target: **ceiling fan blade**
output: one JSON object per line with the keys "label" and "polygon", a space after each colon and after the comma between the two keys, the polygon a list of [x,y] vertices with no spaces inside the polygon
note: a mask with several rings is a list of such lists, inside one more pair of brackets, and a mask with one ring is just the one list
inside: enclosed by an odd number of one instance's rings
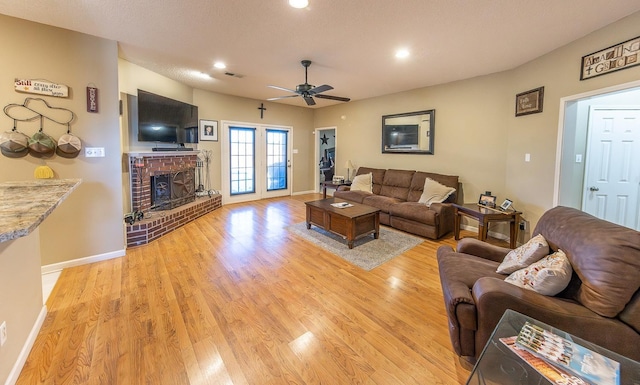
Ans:
{"label": "ceiling fan blade", "polygon": [[301,95],[296,94],[294,95],[290,95],[278,97],[270,98],[266,99],[267,101],[271,101],[283,99],[288,98],[294,97],[298,97]]}
{"label": "ceiling fan blade", "polygon": [[323,85],[315,87],[308,91],[311,94],[317,94],[333,89],[333,87],[325,84],[326,85]]}
{"label": "ceiling fan blade", "polygon": [[344,102],[348,102],[352,99],[349,98],[336,96],[319,94],[320,95],[314,95],[315,97],[325,99],[340,101]]}
{"label": "ceiling fan blade", "polygon": [[311,106],[316,104],[313,98],[309,96],[304,96],[303,94],[303,97],[307,105]]}
{"label": "ceiling fan blade", "polygon": [[286,88],[278,86],[270,85],[266,86],[268,87],[281,90],[286,91],[293,93],[296,93],[296,91],[291,89]]}

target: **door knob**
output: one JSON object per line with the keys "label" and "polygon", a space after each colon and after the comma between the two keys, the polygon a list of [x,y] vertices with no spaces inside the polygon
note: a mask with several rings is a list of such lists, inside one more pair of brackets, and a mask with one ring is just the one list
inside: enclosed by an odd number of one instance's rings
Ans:
{"label": "door knob", "polygon": [[592,186],[588,189],[593,192],[598,191],[599,191],[599,188],[595,187],[596,186]]}

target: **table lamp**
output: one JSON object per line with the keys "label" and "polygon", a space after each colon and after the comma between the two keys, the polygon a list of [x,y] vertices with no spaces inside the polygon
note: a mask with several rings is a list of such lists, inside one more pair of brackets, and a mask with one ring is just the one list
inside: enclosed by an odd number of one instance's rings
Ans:
{"label": "table lamp", "polygon": [[350,169],[356,169],[351,161],[352,160],[347,160],[344,167],[347,168],[348,173],[347,176],[347,182],[350,182]]}

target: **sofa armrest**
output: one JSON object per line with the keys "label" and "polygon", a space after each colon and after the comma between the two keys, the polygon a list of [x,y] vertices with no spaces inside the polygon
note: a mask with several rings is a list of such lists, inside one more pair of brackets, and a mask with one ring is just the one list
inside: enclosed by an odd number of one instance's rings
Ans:
{"label": "sofa armrest", "polygon": [[448,233],[453,231],[454,227],[455,217],[455,210],[453,206],[449,203],[432,203],[429,207],[430,210],[434,211],[439,219],[439,223],[437,236],[438,238]]}
{"label": "sofa armrest", "polygon": [[350,186],[345,185],[341,185],[336,188],[337,191],[350,191]]}
{"label": "sofa armrest", "polygon": [[593,331],[588,328],[597,325],[603,330],[614,328],[617,321],[600,316],[574,301],[558,297],[545,296],[536,292],[516,286],[494,277],[484,277],[477,280],[472,289],[472,293],[477,311],[476,351],[475,356],[479,355],[505,311],[511,309],[578,336],[582,335],[585,339]]}
{"label": "sofa armrest", "polygon": [[456,252],[468,254],[501,263],[511,249],[490,244],[474,238],[464,238],[458,241],[456,249]]}

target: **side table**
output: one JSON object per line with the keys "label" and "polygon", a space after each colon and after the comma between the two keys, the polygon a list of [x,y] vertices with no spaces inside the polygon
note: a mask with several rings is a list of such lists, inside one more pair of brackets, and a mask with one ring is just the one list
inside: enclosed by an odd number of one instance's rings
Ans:
{"label": "side table", "polygon": [[323,192],[323,199],[327,199],[327,194],[326,192],[327,188],[332,188],[336,189],[341,186],[349,186],[351,185],[351,181],[347,181],[342,183],[335,183],[331,181],[322,181],[321,184]]}
{"label": "side table", "polygon": [[464,216],[478,220],[479,224],[478,239],[486,242],[489,222],[510,222],[510,248],[516,248],[516,244],[521,212],[515,211],[503,211],[496,209],[480,206],[476,203],[470,204],[459,204],[453,203],[455,210],[454,229],[455,239],[460,240],[460,229],[461,217]]}

